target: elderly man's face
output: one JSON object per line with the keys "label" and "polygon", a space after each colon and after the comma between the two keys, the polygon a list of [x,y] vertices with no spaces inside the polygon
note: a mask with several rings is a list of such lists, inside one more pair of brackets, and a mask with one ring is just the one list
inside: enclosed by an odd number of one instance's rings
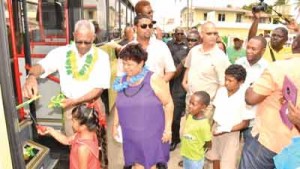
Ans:
{"label": "elderly man's face", "polygon": [[287,40],[287,38],[284,34],[280,29],[276,29],[272,32],[270,42],[271,40],[271,46],[274,48],[278,48],[283,46]]}
{"label": "elderly man's face", "polygon": [[215,45],[216,44],[216,40],[218,36],[218,32],[215,26],[211,24],[206,24],[208,25],[203,26],[201,33],[203,42],[203,44]]}
{"label": "elderly man's face", "polygon": [[92,46],[93,42],[95,38],[95,33],[90,31],[90,30],[84,27],[81,28],[80,28],[75,32],[73,33],[76,46],[77,49],[80,55],[82,56],[88,52]]}

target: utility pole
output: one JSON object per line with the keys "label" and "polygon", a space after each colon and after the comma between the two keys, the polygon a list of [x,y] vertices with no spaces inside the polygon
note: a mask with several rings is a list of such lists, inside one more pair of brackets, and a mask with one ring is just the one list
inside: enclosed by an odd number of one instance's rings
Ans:
{"label": "utility pole", "polygon": [[190,27],[189,23],[190,17],[190,11],[189,0],[187,0],[187,27],[189,31],[189,25]]}

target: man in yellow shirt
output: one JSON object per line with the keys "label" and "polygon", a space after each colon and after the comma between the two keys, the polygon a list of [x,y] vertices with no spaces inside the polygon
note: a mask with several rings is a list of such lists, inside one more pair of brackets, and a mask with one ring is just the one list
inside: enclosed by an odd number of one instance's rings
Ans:
{"label": "man in yellow shirt", "polygon": [[[271,36],[270,42],[268,44],[265,52],[263,57],[268,61],[271,62],[273,62],[277,60],[282,60],[286,58],[284,57],[292,53],[290,47],[286,47],[284,46],[288,39],[288,31],[286,28],[282,27],[278,27],[272,31]],[[256,36],[258,25],[260,18],[260,12],[253,12],[254,21],[253,22],[250,28],[248,36],[248,39],[250,39],[255,36]]]}

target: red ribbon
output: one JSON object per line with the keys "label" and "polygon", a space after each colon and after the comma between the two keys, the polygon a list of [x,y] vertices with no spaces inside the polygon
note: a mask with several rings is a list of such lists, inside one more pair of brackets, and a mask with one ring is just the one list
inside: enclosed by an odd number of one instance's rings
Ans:
{"label": "red ribbon", "polygon": [[86,105],[88,108],[92,108],[98,113],[98,117],[99,125],[102,126],[106,127],[107,123],[106,122],[105,113],[102,112],[104,112],[102,106],[99,101],[100,100],[94,100],[94,101],[86,103]]}

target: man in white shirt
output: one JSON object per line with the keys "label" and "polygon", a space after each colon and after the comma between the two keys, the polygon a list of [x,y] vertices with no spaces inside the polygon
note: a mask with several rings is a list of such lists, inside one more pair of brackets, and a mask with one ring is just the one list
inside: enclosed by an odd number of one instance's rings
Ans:
{"label": "man in white shirt", "polygon": [[[64,127],[66,135],[69,136],[73,135],[72,122],[72,116],[71,114],[73,107],[86,102],[90,102],[94,100],[100,100],[100,96],[104,89],[109,88],[110,84],[110,76],[109,57],[105,52],[95,47],[93,44],[95,37],[95,30],[94,25],[89,21],[85,20],[81,20],[76,23],[74,34],[73,32],[75,42],[65,46],[59,47],[49,52],[46,57],[35,65],[31,67],[23,87],[23,96],[29,99],[38,94],[38,85],[37,78],[44,78],[58,70],[60,77],[61,92],[65,95],[66,98],[62,100],[62,107],[64,110]],[[105,112],[102,106],[101,114]]]}
{"label": "man in white shirt", "polygon": [[[146,62],[145,64],[149,70],[162,76],[166,82],[169,82],[175,73],[176,70],[172,56],[170,51],[166,44],[163,41],[152,38],[151,37],[153,30],[153,25],[152,21],[148,16],[142,15],[137,15],[134,20],[134,28],[137,35],[136,39],[129,43],[137,43],[141,44],[142,48],[148,53],[148,57]],[[122,68],[122,62],[119,61],[118,70],[118,74],[121,75],[123,71]]]}
{"label": "man in white shirt", "polygon": [[[202,90],[208,92],[212,100],[214,99],[216,92],[220,86],[224,86],[224,73],[226,69],[230,64],[228,58],[222,50],[217,46],[216,41],[218,36],[218,32],[216,27],[214,23],[210,22],[205,22],[201,27],[201,35],[203,42],[202,44],[193,47],[189,52],[184,65],[186,69],[182,83],[183,87],[187,91],[186,100],[186,104],[188,104],[190,97],[194,92]],[[209,105],[205,114],[210,120],[212,123],[212,105]]]}
{"label": "man in white shirt", "polygon": [[[264,53],[266,48],[267,42],[264,37],[260,36],[255,36],[251,38],[247,44],[246,51],[246,57],[243,57],[238,60],[234,63],[242,65],[246,70],[247,71],[247,75],[246,79],[244,83],[245,87],[249,87],[254,81],[258,79],[267,66],[268,65],[268,61],[267,61],[262,57]],[[253,124],[254,126],[254,121],[256,110],[256,106],[253,106],[247,105],[246,110],[248,117],[253,120],[251,120],[249,125],[248,128],[247,128],[242,131],[245,144],[246,143],[248,143],[252,138],[251,131]]]}

